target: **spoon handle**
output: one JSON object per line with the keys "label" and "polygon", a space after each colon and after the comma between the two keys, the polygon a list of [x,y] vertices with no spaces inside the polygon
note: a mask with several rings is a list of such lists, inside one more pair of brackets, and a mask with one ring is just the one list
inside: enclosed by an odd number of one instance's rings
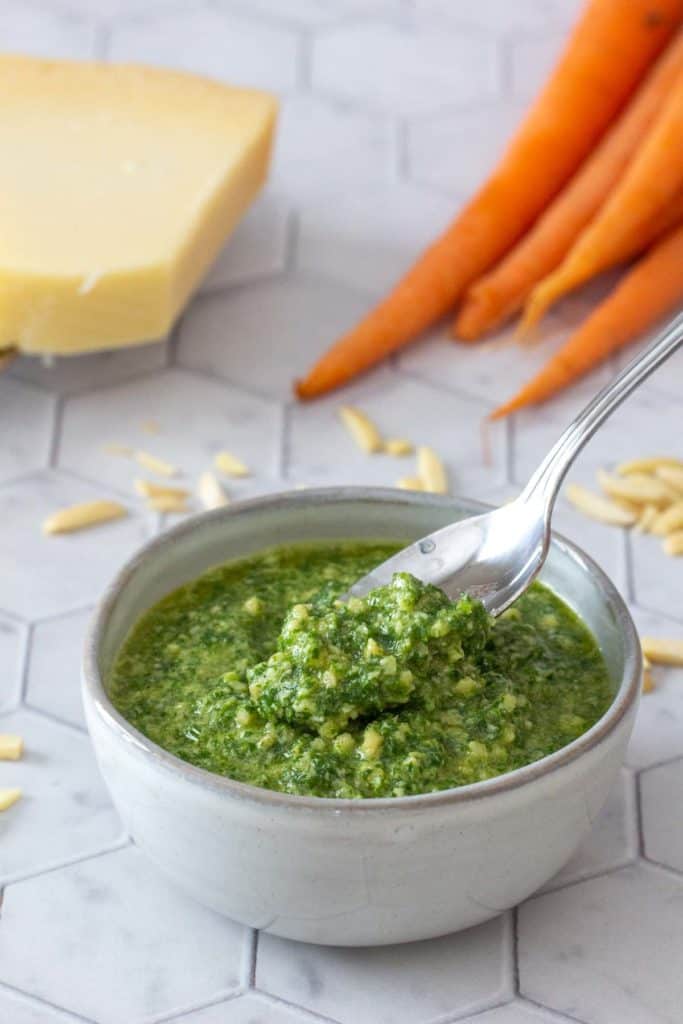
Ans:
{"label": "spoon handle", "polygon": [[546,524],[549,524],[553,506],[562,481],[577,455],[601,425],[623,401],[671,355],[683,344],[683,311],[662,329],[645,351],[636,356],[622,371],[591,400],[566,429],[529,480],[520,497],[523,502],[542,502]]}

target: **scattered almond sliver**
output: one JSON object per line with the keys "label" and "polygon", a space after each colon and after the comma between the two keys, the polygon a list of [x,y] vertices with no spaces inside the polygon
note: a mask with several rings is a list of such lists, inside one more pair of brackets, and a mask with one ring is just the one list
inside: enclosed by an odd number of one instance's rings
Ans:
{"label": "scattered almond sliver", "polygon": [[23,752],[23,740],[20,736],[11,734],[0,734],[0,760],[19,760]]}
{"label": "scattered almond sliver", "polygon": [[641,638],[641,646],[645,657],[652,663],[679,666],[683,666],[683,640],[658,638],[645,636]]}
{"label": "scattered almond sliver", "polygon": [[131,447],[118,443],[113,442],[105,445],[103,450],[108,454],[126,457],[129,457],[133,455],[133,450]]}
{"label": "scattered almond sliver", "polygon": [[143,497],[147,498],[170,497],[183,501],[189,497],[190,492],[186,489],[164,485],[142,479],[136,479],[134,482],[134,488],[137,493]]}
{"label": "scattered almond sliver", "polygon": [[676,465],[678,466],[666,465],[662,465],[656,469],[656,475],[683,495],[683,464]]}
{"label": "scattered almond sliver", "polygon": [[21,798],[22,792],[20,788],[0,788],[0,812],[7,810]]}
{"label": "scattered almond sliver", "polygon": [[654,691],[654,680],[652,674],[648,669],[644,669],[643,675],[642,692],[647,693]]}
{"label": "scattered almond sliver", "polygon": [[412,454],[414,450],[414,445],[409,440],[401,438],[392,438],[384,442],[384,451],[388,454],[393,456],[400,457]]}
{"label": "scattered almond sliver", "polygon": [[626,526],[633,525],[637,520],[636,514],[613,501],[587,489],[579,484],[569,484],[566,490],[566,495],[569,501],[580,511],[592,518],[602,522],[620,526]]}
{"label": "scattered almond sliver", "polygon": [[655,521],[660,514],[658,508],[654,505],[648,504],[643,509],[635,525],[635,530],[638,532],[647,532],[651,530]]}
{"label": "scattered almond sliver", "polygon": [[100,500],[80,504],[65,508],[53,514],[43,521],[42,529],[45,534],[57,534],[75,531],[95,526],[127,515],[127,509],[118,502],[107,500]]}
{"label": "scattered almond sliver", "polygon": [[137,449],[133,454],[133,457],[137,463],[150,472],[166,477],[172,477],[178,475],[179,469],[171,464],[149,453]]}
{"label": "scattered almond sliver", "polygon": [[597,479],[605,493],[613,499],[626,501],[639,505],[651,504],[660,505],[670,503],[672,495],[670,486],[658,478],[644,474],[634,473],[624,477],[614,477],[602,470],[598,470]]}
{"label": "scattered almond sliver", "polygon": [[663,542],[663,548],[668,555],[676,557],[683,555],[683,530],[680,530],[667,536]]}
{"label": "scattered almond sliver", "polygon": [[367,415],[357,408],[350,406],[341,406],[339,414],[345,426],[359,447],[368,454],[376,453],[383,449],[383,443],[382,438],[377,428]]}
{"label": "scattered almond sliver", "polygon": [[244,477],[249,475],[249,469],[243,462],[231,453],[227,451],[222,451],[217,453],[214,459],[215,468],[225,475],[233,477]]}
{"label": "scattered almond sliver", "polygon": [[229,500],[221,484],[215,475],[210,471],[205,471],[199,476],[197,492],[199,499],[203,507],[208,510],[222,507],[228,504]]}
{"label": "scattered almond sliver", "polygon": [[683,470],[683,463],[679,459],[672,457],[658,456],[630,460],[622,463],[617,466],[616,471],[619,476],[627,476],[635,473],[640,474],[647,474],[655,472],[659,473],[660,468],[667,467],[676,467]]}
{"label": "scattered almond sliver", "polygon": [[683,500],[671,505],[665,510],[658,513],[650,528],[652,533],[659,536],[665,536],[683,528]]}
{"label": "scattered almond sliver", "polygon": [[151,419],[142,422],[140,426],[143,431],[150,434],[159,434],[161,431],[161,427],[158,421]]}
{"label": "scattered almond sliver", "polygon": [[424,490],[430,493],[448,494],[448,480],[446,470],[442,461],[433,449],[428,446],[419,446],[417,454],[418,474]]}
{"label": "scattered almond sliver", "polygon": [[148,497],[147,503],[149,507],[159,512],[182,514],[190,511],[185,498],[181,498],[170,494],[162,494]]}
{"label": "scattered almond sliver", "polygon": [[399,479],[396,484],[396,488],[407,490],[424,491],[424,485],[422,479],[419,477],[414,477],[406,476]]}

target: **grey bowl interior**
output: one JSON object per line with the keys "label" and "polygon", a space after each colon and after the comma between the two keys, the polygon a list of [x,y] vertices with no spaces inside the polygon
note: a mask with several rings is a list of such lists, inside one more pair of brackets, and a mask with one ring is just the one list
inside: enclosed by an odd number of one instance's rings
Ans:
{"label": "grey bowl interior", "polygon": [[[487,509],[479,502],[385,489],[337,488],[293,492],[256,499],[187,520],[143,548],[116,577],[98,608],[87,640],[84,664],[84,684],[107,719],[166,762],[173,762],[180,770],[242,788],[242,784],[196,769],[159,749],[121,718],[108,699],[105,686],[118,649],[138,617],[159,599],[212,566],[279,544],[335,538],[413,539],[453,521]],[[605,657],[616,698],[599,724],[574,743],[578,752],[607,718],[619,720],[639,694],[640,644],[630,616],[616,589],[598,566],[571,543],[556,535],[540,578],[574,609],[592,630]],[[462,788],[472,790],[489,785],[491,781]]]}

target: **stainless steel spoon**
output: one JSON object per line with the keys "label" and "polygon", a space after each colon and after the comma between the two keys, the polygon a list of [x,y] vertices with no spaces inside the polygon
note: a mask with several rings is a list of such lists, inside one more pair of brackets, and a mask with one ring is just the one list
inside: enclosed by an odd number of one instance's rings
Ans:
{"label": "stainless steel spoon", "polygon": [[439,586],[452,600],[466,593],[481,600],[491,614],[499,615],[528,587],[542,567],[549,547],[551,515],[560,486],[575,458],[599,427],[624,400],[683,343],[683,313],[679,313],[657,336],[647,349],[634,360],[584,408],[558,440],[533,475],[520,495],[510,503],[493,511],[458,522],[427,535],[384,562],[349,588],[349,596],[362,596],[375,587],[388,583],[395,572],[409,572],[419,579]]}

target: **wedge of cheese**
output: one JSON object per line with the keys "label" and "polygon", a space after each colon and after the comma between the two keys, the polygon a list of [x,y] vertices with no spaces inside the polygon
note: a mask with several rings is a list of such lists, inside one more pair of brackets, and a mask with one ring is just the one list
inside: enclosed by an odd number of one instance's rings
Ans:
{"label": "wedge of cheese", "polygon": [[138,66],[44,60],[2,55],[0,63],[0,348],[14,347],[27,353],[69,354],[146,342],[164,335],[266,179],[276,112],[276,100],[264,92],[230,87],[192,75]]}

